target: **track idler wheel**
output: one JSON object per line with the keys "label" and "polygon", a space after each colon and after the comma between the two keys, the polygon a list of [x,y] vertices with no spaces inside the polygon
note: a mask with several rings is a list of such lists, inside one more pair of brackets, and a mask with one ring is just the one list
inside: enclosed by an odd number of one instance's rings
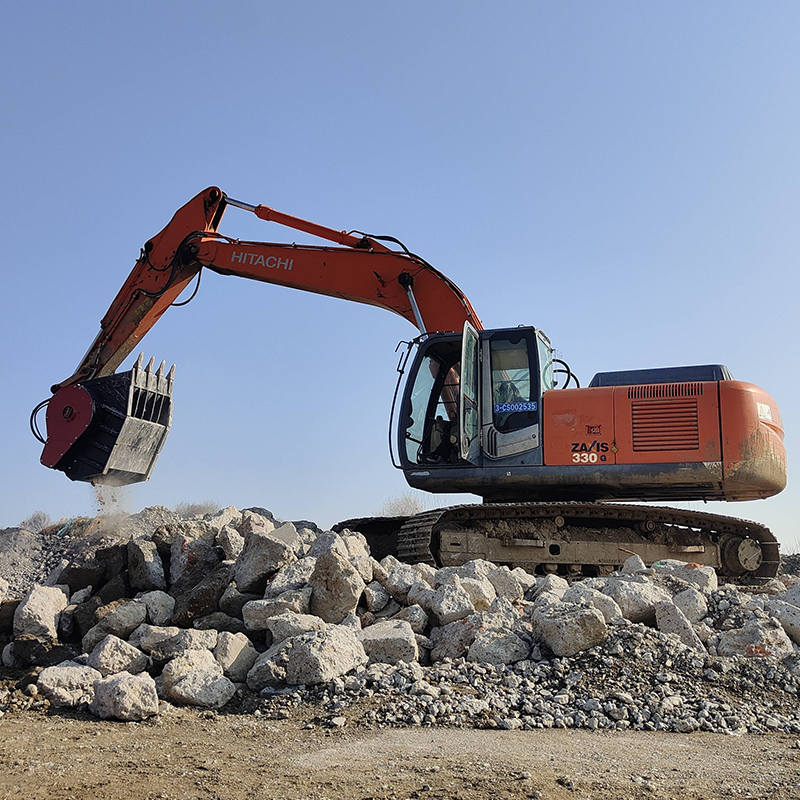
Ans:
{"label": "track idler wheel", "polygon": [[735,536],[730,536],[722,543],[721,552],[723,566],[730,574],[738,576],[751,572],[755,572],[761,566],[763,559],[763,551],[760,543],[754,539]]}

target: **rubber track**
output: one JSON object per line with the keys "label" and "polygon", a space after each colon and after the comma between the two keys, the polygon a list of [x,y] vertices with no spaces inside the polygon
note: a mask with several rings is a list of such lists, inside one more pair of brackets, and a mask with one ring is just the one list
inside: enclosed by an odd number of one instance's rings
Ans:
{"label": "rubber track", "polygon": [[[583,524],[591,519],[601,525],[603,521],[630,522],[631,526],[646,520],[709,533],[732,534],[754,539],[761,543],[764,559],[755,577],[774,577],[777,573],[780,561],[779,544],[770,530],[761,524],[728,516],[663,507],[597,503],[510,503],[506,504],[476,504],[455,506],[422,513],[408,519],[399,531],[397,546],[400,560],[410,563],[424,562],[436,566],[431,550],[432,537],[436,526],[447,521],[462,523],[481,520],[550,519],[561,516],[571,523]],[[691,533],[687,532],[686,544],[692,544]]]}

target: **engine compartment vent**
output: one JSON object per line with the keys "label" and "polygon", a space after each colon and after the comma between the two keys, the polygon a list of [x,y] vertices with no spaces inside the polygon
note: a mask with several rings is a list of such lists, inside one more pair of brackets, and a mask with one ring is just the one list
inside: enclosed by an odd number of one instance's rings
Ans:
{"label": "engine compartment vent", "polygon": [[628,387],[628,399],[661,398],[669,398],[699,396],[703,396],[703,384],[699,382],[686,383],[656,384],[647,385],[633,386]]}
{"label": "engine compartment vent", "polygon": [[[631,405],[633,450],[638,452],[649,451],[677,451],[700,450],[699,425],[697,400],[687,399],[665,399],[660,401],[651,399],[634,401]],[[660,388],[658,387],[631,387],[635,388]]]}

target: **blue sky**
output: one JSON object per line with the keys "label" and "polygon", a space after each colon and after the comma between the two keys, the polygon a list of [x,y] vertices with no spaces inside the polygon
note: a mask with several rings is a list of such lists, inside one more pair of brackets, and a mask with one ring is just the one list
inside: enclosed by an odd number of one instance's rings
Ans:
{"label": "blue sky", "polygon": [[[134,4],[42,2],[7,6],[0,37],[4,83],[0,99],[0,141],[3,147],[5,309],[0,317],[3,433],[0,471],[0,526],[13,525],[38,508],[56,517],[92,512],[93,490],[38,465],[40,447],[27,430],[27,414],[53,383],[72,374],[145,240],[163,227],[178,207],[208,185],[330,226],[396,235],[463,287],[487,327],[526,324],[542,327],[585,384],[596,371],[717,362],[773,394],[782,409],[790,458],[800,445],[800,383],[797,360],[800,228],[800,6],[793,2],[594,2],[406,3],[142,2]],[[173,431],[150,483],[126,490],[128,508],[202,500],[267,507],[285,518],[311,518],[323,524],[376,511],[406,486],[386,453],[386,427],[395,378],[395,344],[415,332],[408,323],[381,310],[208,273],[194,302],[168,313],[144,341],[144,353],[178,363]],[[771,501],[706,507],[764,522],[788,545],[798,541],[799,496],[790,473],[790,488]],[[278,241],[299,237],[230,208],[221,229],[229,235]]]}

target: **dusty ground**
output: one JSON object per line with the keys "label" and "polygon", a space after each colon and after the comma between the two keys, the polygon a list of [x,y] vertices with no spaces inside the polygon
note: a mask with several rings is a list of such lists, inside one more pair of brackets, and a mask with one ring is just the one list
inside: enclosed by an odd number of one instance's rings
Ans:
{"label": "dusty ground", "polygon": [[237,800],[247,798],[354,798],[456,798],[466,800],[540,797],[544,800],[654,797],[699,800],[733,797],[800,798],[800,747],[794,738],[779,735],[734,737],[709,734],[595,733],[567,729],[533,732],[425,729],[367,730],[352,716],[343,729],[305,728],[312,716],[298,712],[283,720],[247,715],[221,715],[176,709],[151,722],[135,723],[100,722],[85,715],[35,711],[10,712],[0,719],[0,798],[102,800]]}

